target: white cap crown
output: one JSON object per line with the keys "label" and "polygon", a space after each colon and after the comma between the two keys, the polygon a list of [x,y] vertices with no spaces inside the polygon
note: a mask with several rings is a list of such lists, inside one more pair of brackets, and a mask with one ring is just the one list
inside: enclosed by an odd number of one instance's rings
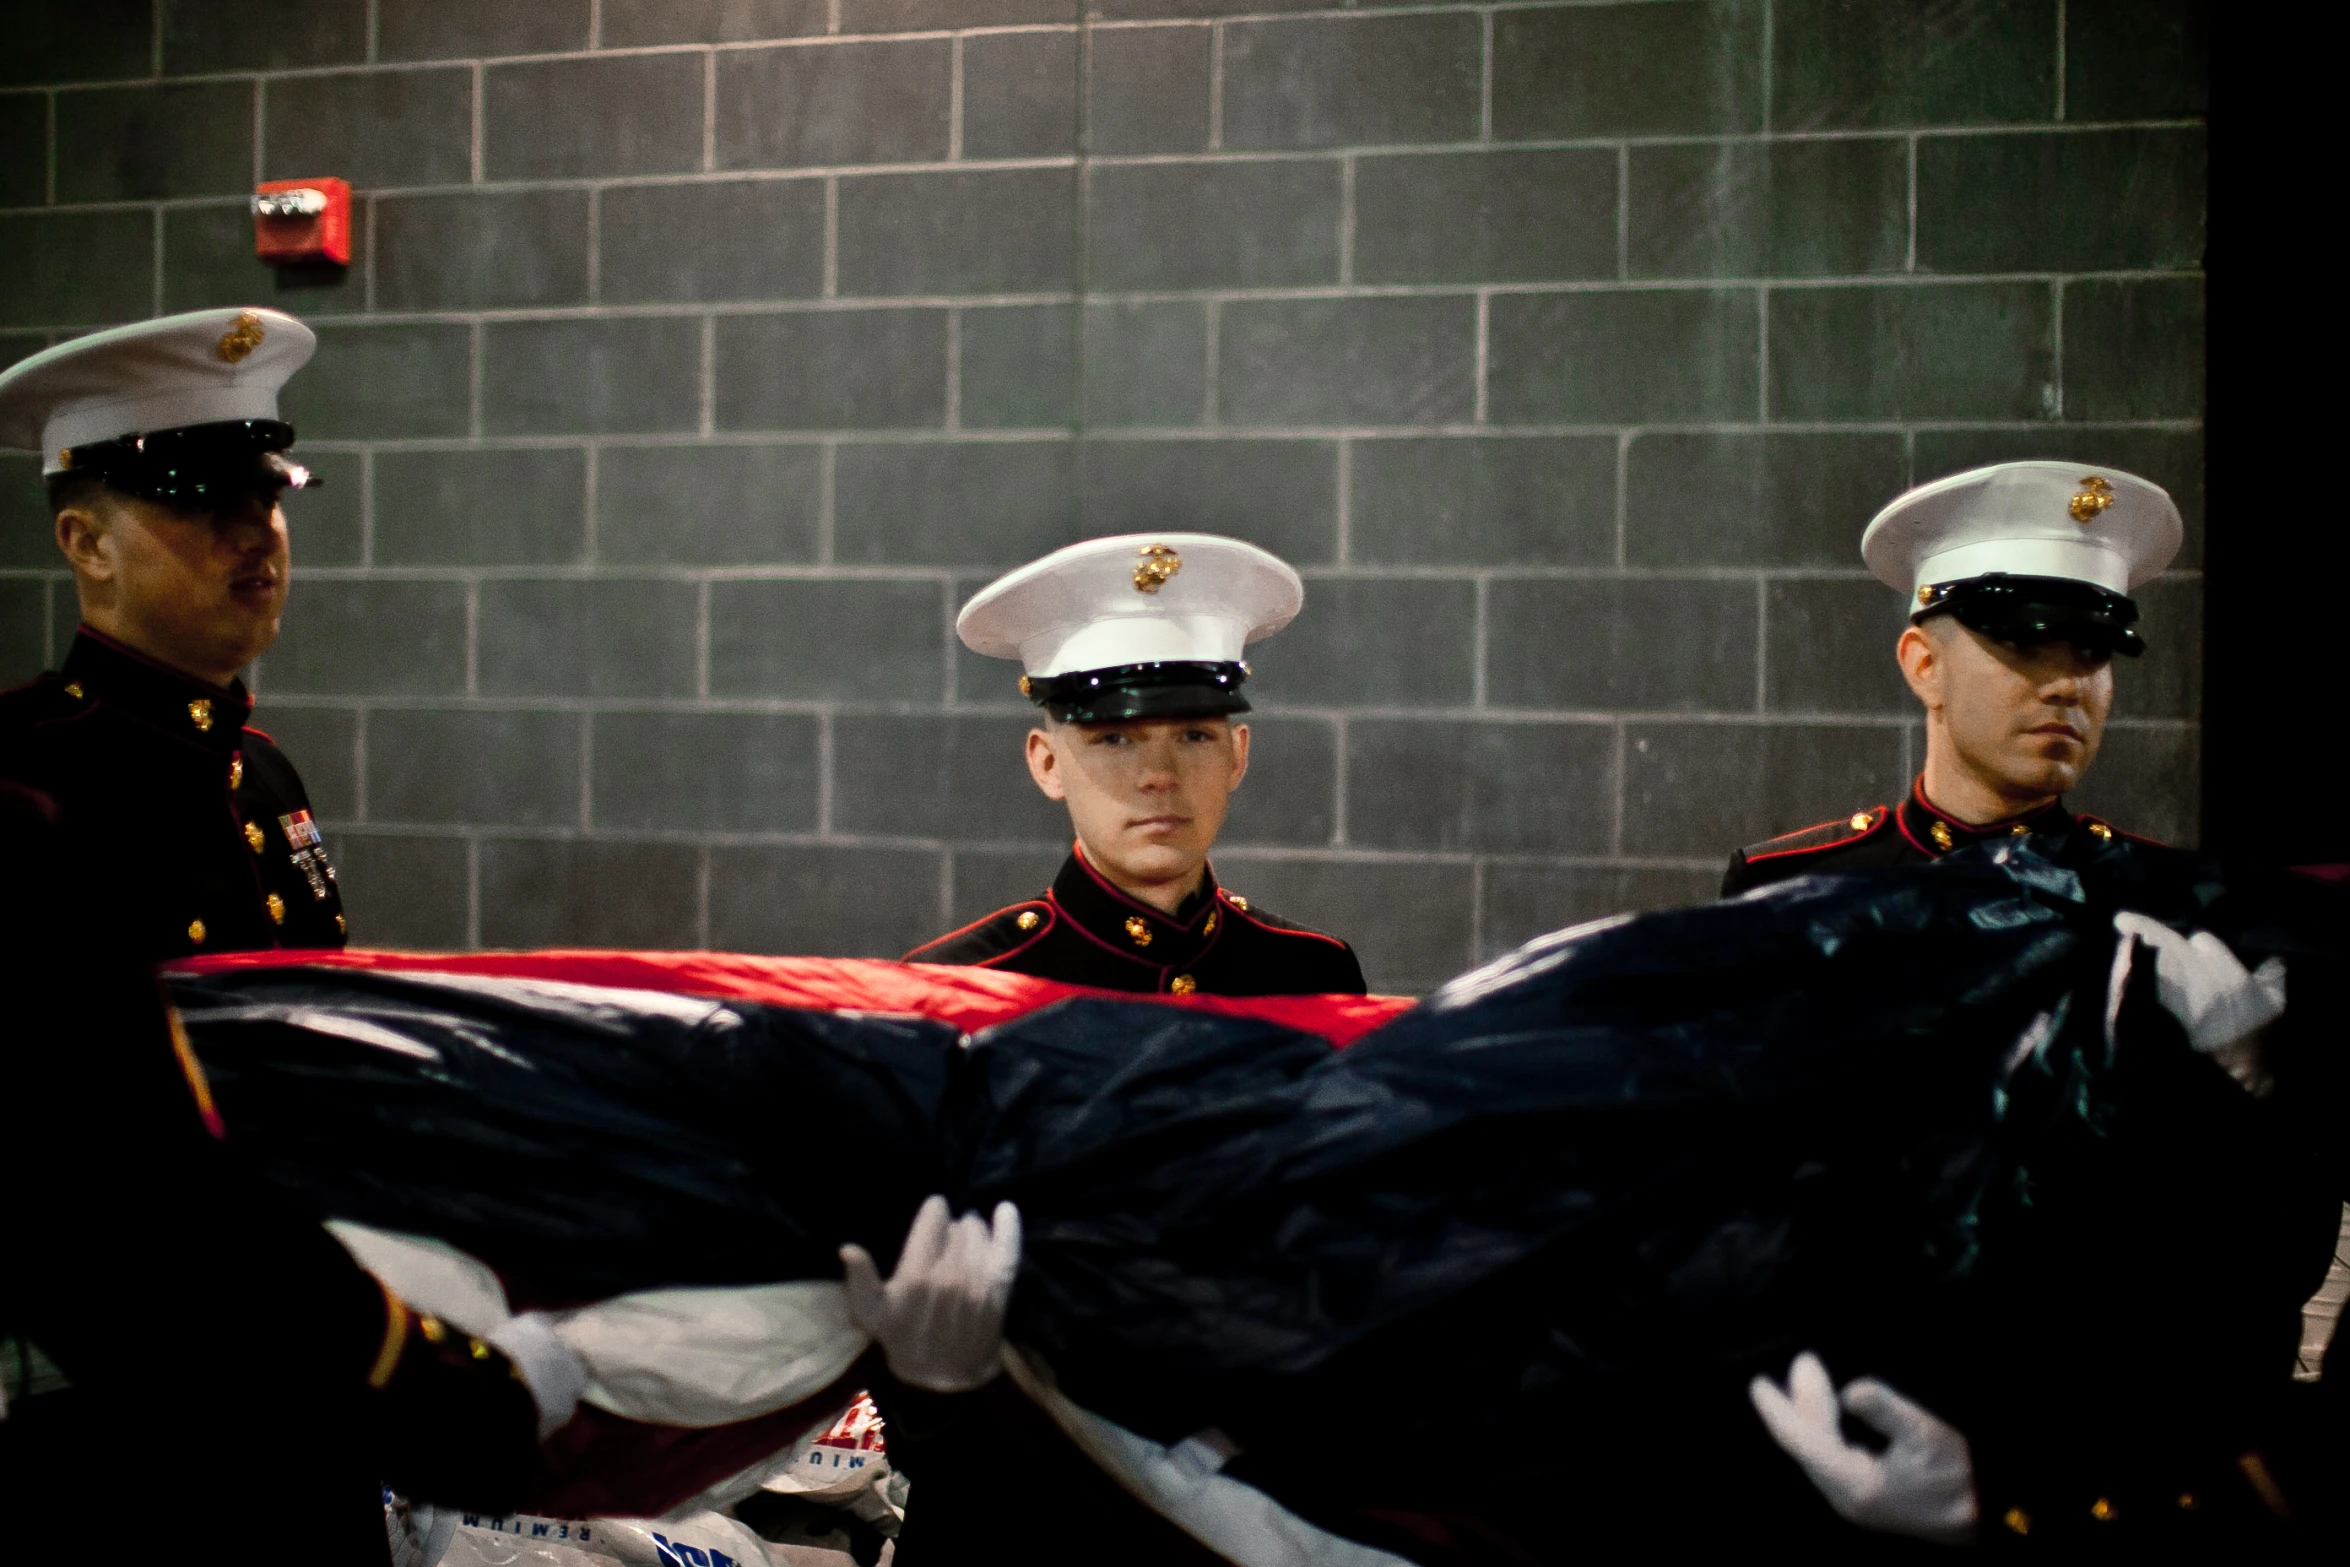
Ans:
{"label": "white cap crown", "polygon": [[0,371],[0,446],[42,452],[45,475],[66,470],[65,453],[74,446],[185,426],[240,420],[277,420],[280,387],[313,355],[317,341],[310,328],[289,315],[263,308],[224,308],[186,313],[119,327],[68,340]]}
{"label": "white cap crown", "polygon": [[1877,577],[1906,596],[1926,587],[1998,573],[2077,580],[2124,595],[2165,569],[2181,545],[2182,525],[2175,503],[2163,488],[2121,470],[2067,462],[2034,460],[1999,464],[1961,472],[1909,490],[1882,509],[1864,532],[1861,553]]}
{"label": "white cap crown", "polygon": [[1157,662],[1238,662],[1246,645],[1286,627],[1303,606],[1303,586],[1296,572],[1274,554],[1239,540],[1197,533],[1157,533],[1099,538],[1066,547],[999,578],[970,599],[957,618],[957,634],[974,652],[1019,661],[1031,678]]}

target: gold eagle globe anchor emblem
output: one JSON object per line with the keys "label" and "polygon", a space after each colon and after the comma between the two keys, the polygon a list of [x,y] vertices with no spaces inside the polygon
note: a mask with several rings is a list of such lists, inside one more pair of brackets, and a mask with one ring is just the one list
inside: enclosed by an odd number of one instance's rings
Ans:
{"label": "gold eagle globe anchor emblem", "polygon": [[216,346],[217,357],[225,363],[234,364],[240,363],[262,344],[266,337],[266,330],[260,317],[250,310],[239,314]]}
{"label": "gold eagle globe anchor emblem", "polygon": [[2076,521],[2087,525],[2114,503],[2116,497],[2112,486],[2104,477],[2091,475],[2081,479],[2081,490],[2070,498],[2069,514]]}
{"label": "gold eagle globe anchor emblem", "polygon": [[1136,591],[1147,594],[1156,594],[1181,570],[1182,562],[1177,550],[1163,544],[1150,544],[1137,551],[1142,561],[1133,569],[1132,580]]}

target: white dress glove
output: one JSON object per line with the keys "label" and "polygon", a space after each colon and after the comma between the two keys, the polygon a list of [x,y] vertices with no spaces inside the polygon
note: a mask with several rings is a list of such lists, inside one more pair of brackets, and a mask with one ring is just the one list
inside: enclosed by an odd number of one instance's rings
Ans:
{"label": "white dress glove", "polygon": [[2142,914],[2127,911],[2115,914],[2115,928],[2123,935],[2137,938],[2155,953],[2158,1000],[2182,1023],[2195,1050],[2213,1055],[2281,1016],[2285,1009],[2285,971],[2282,959],[2271,957],[2256,970],[2248,970],[2219,937],[2205,930],[2186,936]]}
{"label": "white dress glove", "polygon": [[510,1318],[484,1336],[484,1341],[502,1351],[512,1362],[539,1409],[538,1437],[542,1442],[571,1419],[589,1382],[585,1362],[557,1337],[546,1314],[533,1311]]}
{"label": "white dress glove", "polygon": [[903,1247],[895,1273],[885,1281],[868,1253],[854,1243],[840,1248],[851,1319],[880,1345],[892,1374],[907,1385],[936,1392],[963,1392],[982,1386],[1001,1370],[1002,1324],[1020,1259],[1022,1230],[1016,1206],[999,1203],[991,1225],[974,1214],[950,1222],[945,1197],[933,1195],[919,1208]]}
{"label": "white dress glove", "polygon": [[[1955,1546],[1972,1540],[1978,1513],[1970,1451],[1962,1433],[1876,1379],[1859,1378],[1837,1393],[1820,1358],[1808,1351],[1793,1361],[1786,1389],[1759,1375],[1750,1384],[1750,1398],[1775,1441],[1797,1461],[1840,1516],[1864,1528]],[[1889,1439],[1882,1454],[1848,1444],[1839,1427],[1839,1412],[1848,1412]]]}

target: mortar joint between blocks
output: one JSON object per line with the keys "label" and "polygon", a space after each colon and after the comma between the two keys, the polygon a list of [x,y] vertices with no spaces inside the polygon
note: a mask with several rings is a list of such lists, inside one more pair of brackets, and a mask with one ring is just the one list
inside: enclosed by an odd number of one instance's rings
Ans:
{"label": "mortar joint between blocks", "polygon": [[1226,39],[1226,24],[1220,20],[1210,25],[1209,93],[1207,147],[1210,152],[1223,150],[1224,94]]}
{"label": "mortar joint between blocks", "polygon": [[716,172],[716,67],[717,51],[713,49],[705,53],[703,73],[703,111],[701,171],[705,173]]}
{"label": "mortar joint between blocks", "polygon": [[950,39],[950,51],[947,162],[953,163],[962,161],[965,141],[965,61],[964,38],[959,32]]}

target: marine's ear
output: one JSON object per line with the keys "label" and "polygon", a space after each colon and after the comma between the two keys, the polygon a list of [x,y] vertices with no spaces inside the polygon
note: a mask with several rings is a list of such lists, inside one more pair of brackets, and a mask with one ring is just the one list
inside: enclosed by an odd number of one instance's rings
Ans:
{"label": "marine's ear", "polygon": [[1229,726],[1233,744],[1233,770],[1228,789],[1236,789],[1245,778],[1249,763],[1251,732],[1250,728],[1245,722],[1234,722]]}
{"label": "marine's ear", "polygon": [[108,536],[108,508],[94,498],[75,501],[58,509],[53,520],[53,540],[78,577],[100,582],[111,581],[117,568]]}
{"label": "marine's ear", "polygon": [[1050,800],[1064,803],[1067,798],[1066,781],[1061,771],[1052,735],[1042,726],[1029,730],[1025,740],[1025,758],[1032,779],[1041,792]]}
{"label": "marine's ear", "polygon": [[1905,629],[1896,644],[1895,655],[1909,688],[1929,713],[1944,707],[1943,677],[1947,664],[1943,649],[1930,628],[1939,623],[1930,620],[1925,627],[1914,624]]}

